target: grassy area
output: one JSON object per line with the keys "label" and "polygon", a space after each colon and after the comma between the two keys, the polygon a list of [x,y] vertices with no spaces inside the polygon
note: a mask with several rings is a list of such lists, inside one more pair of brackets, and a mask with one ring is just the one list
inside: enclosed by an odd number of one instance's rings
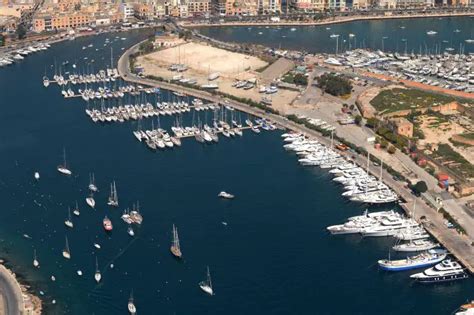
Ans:
{"label": "grassy area", "polygon": [[470,132],[472,133],[464,133],[459,136],[461,136],[466,139],[473,140],[474,140],[474,132]]}
{"label": "grassy area", "polygon": [[452,149],[450,145],[442,143],[444,144],[439,144],[437,151],[433,152],[432,156],[439,162],[443,165],[461,178],[467,179],[473,177],[474,177],[474,166],[461,155]]}
{"label": "grassy area", "polygon": [[427,92],[415,89],[406,89],[396,88],[389,90],[385,90],[378,94],[370,103],[379,113],[389,113],[398,111],[411,109],[412,110],[420,109],[449,103],[453,101],[467,102],[473,105],[474,101],[461,100],[455,97]]}

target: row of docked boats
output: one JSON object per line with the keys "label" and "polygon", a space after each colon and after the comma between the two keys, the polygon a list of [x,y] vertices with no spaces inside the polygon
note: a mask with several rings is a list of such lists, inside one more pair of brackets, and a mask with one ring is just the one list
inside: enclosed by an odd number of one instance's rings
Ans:
{"label": "row of docked boats", "polygon": [[[282,135],[285,143],[283,147],[287,150],[294,151],[299,157],[298,161],[301,165],[308,166],[318,166],[323,169],[330,169],[329,172],[335,176],[334,181],[345,186],[345,192],[341,194],[352,201],[373,204],[377,204],[394,202],[398,200],[398,196],[387,186],[382,181],[382,175],[378,179],[369,174],[369,167],[364,170],[342,156],[331,148],[329,148],[315,140],[311,140],[300,134],[289,133]],[[381,175],[382,173],[382,165],[381,167]]]}
{"label": "row of docked boats", "polygon": [[176,115],[188,112],[193,108],[197,111],[211,110],[215,110],[218,106],[214,104],[199,105],[190,106],[186,101],[179,101],[175,102],[157,102],[155,106],[149,102],[138,104],[131,104],[107,107],[102,102],[100,109],[91,109],[87,108],[85,111],[87,115],[91,118],[93,122],[122,122],[130,120],[137,120],[145,118]]}
{"label": "row of docked boats", "polygon": [[326,63],[335,65],[346,66],[353,68],[366,68],[371,71],[377,73],[387,74],[394,77],[407,79],[426,84],[461,91],[474,92],[474,54],[451,54],[455,50],[448,46],[448,42],[445,42],[446,52],[434,54],[417,54],[405,55],[385,53],[381,51],[372,52],[360,49],[349,51],[343,54],[326,59]]}
{"label": "row of docked boats", "polygon": [[103,83],[108,82],[114,82],[120,77],[117,69],[113,68],[106,68],[108,69],[98,71],[97,73],[82,73],[84,74],[76,73],[70,73],[67,75],[65,74],[63,75],[60,70],[59,73],[54,73],[52,82],[46,75],[43,78],[43,86],[48,87],[50,83],[54,82],[60,86],[64,86],[70,84],[74,85],[81,84]]}
{"label": "row of docked boats", "polygon": [[463,267],[457,262],[447,258],[448,254],[446,250],[439,248],[439,244],[429,240],[430,236],[425,229],[412,219],[403,217],[402,215],[392,210],[368,213],[366,210],[362,215],[350,217],[344,224],[334,225],[326,228],[332,234],[352,234],[359,233],[363,236],[373,237],[392,236],[397,240],[396,244],[391,248],[396,252],[407,256],[399,259],[392,259],[389,249],[389,257],[386,259],[380,259],[377,263],[381,270],[390,271],[404,271],[429,267],[427,270],[411,275],[410,278],[422,283],[429,283],[453,281],[467,278],[467,275]]}
{"label": "row of docked boats", "polygon": [[30,46],[18,49],[7,54],[1,55],[0,58],[0,67],[7,66],[20,61],[24,59],[29,55],[42,51],[47,50],[51,46],[47,43],[41,43],[39,44]]}

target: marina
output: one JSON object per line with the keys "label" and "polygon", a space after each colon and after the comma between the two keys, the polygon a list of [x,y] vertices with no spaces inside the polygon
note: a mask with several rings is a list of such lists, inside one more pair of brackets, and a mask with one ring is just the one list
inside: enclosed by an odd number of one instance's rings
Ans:
{"label": "marina", "polygon": [[[329,225],[362,213],[368,205],[350,201],[329,171],[340,161],[335,155],[325,161],[327,168],[297,166],[295,155],[282,148],[281,131],[245,134],[241,141],[219,141],[219,146],[204,146],[193,141],[167,154],[153,154],[143,149],[131,133],[138,129],[138,121],[121,124],[93,124],[84,117],[84,103],[80,98],[64,99],[57,90],[46,88],[36,79],[30,91],[39,97],[31,100],[17,91],[19,78],[10,77],[1,83],[6,87],[6,97],[23,105],[3,108],[15,121],[6,121],[1,129],[7,137],[1,162],[8,165],[0,192],[5,201],[5,215],[12,217],[10,225],[0,231],[0,236],[15,239],[15,252],[24,250],[26,257],[12,255],[12,261],[29,266],[25,273],[28,278],[40,278],[38,285],[53,312],[76,314],[81,313],[118,314],[128,310],[146,313],[155,311],[157,302],[161,312],[205,314],[210,312],[236,314],[255,311],[255,305],[272,313],[305,313],[315,308],[312,302],[315,298],[325,300],[318,306],[324,314],[334,309],[335,297],[352,302],[339,311],[378,314],[389,308],[404,312],[433,314],[456,308],[473,293],[470,280],[453,282],[454,292],[439,295],[439,290],[449,291],[450,287],[412,287],[406,277],[396,277],[379,272],[376,263],[393,243],[382,237],[359,239],[331,237],[324,230]],[[169,250],[172,224],[178,227],[187,259],[182,265],[171,258]],[[80,200],[81,216],[74,219],[74,229],[67,232],[63,223],[67,208],[76,200]],[[137,200],[141,202],[128,213],[136,219],[133,238],[128,233],[129,225],[120,220],[124,208]],[[93,194],[97,210],[84,207],[91,179],[88,175],[94,170],[94,185],[102,190]],[[55,169],[64,146],[67,150],[67,167],[72,170],[73,176],[63,176]],[[115,179],[121,206],[117,209],[107,206],[110,185]],[[160,127],[167,131],[176,126],[176,117],[161,116]],[[44,64],[51,64],[51,59],[40,59],[32,70],[38,79],[43,76]],[[295,285],[291,291],[279,291],[282,279],[289,279],[288,270]],[[32,245],[41,256],[41,269],[34,268],[31,263]],[[237,196],[233,201],[216,198],[223,188]],[[105,233],[102,222],[106,215],[113,224],[113,232]],[[314,268],[314,263],[323,254],[329,264],[322,268]],[[375,290],[378,299],[368,307],[366,296]],[[315,278],[327,284],[315,295]],[[21,121],[24,110],[37,118],[33,121]],[[96,282],[96,256],[100,262],[101,280]],[[89,42],[68,43],[72,52]],[[395,205],[386,206],[380,204],[376,211],[390,211]],[[340,286],[350,287],[358,283],[357,289],[341,292]],[[192,117],[188,117],[180,126],[193,126]],[[32,175],[35,170],[41,173],[41,181],[34,180]],[[163,89],[163,97],[172,100],[173,94]],[[25,131],[14,128],[18,123],[28,126]],[[258,183],[250,184],[249,178],[258,179]],[[255,114],[249,120],[258,125]],[[370,172],[379,173],[378,168],[370,167]],[[240,302],[232,301],[232,296],[239,296]],[[19,146],[25,139],[29,139],[26,146]],[[210,287],[215,295],[207,296]],[[237,112],[239,107],[229,104]],[[255,263],[258,256],[262,263]],[[54,273],[55,281],[49,280]]]}

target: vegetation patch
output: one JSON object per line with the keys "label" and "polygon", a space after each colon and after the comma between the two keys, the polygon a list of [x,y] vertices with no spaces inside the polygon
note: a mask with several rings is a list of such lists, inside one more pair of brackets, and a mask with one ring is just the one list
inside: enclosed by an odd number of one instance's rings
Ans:
{"label": "vegetation patch", "polygon": [[436,106],[446,104],[454,101],[458,101],[461,103],[466,103],[473,104],[474,102],[467,100],[445,95],[433,93],[415,89],[409,89],[396,88],[382,91],[369,102],[378,112],[385,114],[403,110],[417,110],[430,107],[431,106]]}
{"label": "vegetation patch", "polygon": [[326,73],[317,78],[317,84],[321,89],[330,94],[336,96],[341,96],[350,94],[352,90],[352,83],[348,79],[343,76],[332,73]]}
{"label": "vegetation patch", "polygon": [[453,150],[449,144],[442,143],[438,145],[438,149],[432,153],[432,157],[436,160],[441,164],[449,169],[455,173],[461,178],[467,179],[473,177],[474,177],[474,166],[468,161],[460,154]]}
{"label": "vegetation patch", "polygon": [[308,81],[307,77],[303,74],[299,73],[294,73],[291,71],[284,76],[283,75],[282,81],[288,83],[303,86],[307,86],[308,82]]}

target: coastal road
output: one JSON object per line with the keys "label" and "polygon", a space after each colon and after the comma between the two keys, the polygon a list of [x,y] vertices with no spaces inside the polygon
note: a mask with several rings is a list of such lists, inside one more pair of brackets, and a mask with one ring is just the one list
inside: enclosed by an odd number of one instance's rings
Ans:
{"label": "coastal road", "polygon": [[0,310],[2,310],[2,315],[13,315],[24,314],[24,306],[22,293],[19,285],[13,275],[2,265],[0,265],[0,294],[2,298],[0,302],[1,303]]}
{"label": "coastal road", "polygon": [[[383,171],[384,182],[407,202],[401,205],[408,215],[413,216],[419,221],[424,216],[425,228],[459,260],[472,273],[474,273],[474,247],[470,244],[474,244],[474,219],[466,217],[455,208],[445,209],[455,217],[463,217],[463,223],[467,223],[467,227],[468,235],[460,235],[456,230],[447,228],[443,216],[420,199],[416,206],[416,213],[413,207],[415,197],[407,187],[405,182],[394,180],[391,175]],[[220,96],[214,95],[208,92],[189,88],[166,82],[157,81],[139,77],[130,72],[128,61],[130,54],[137,52],[139,43],[125,52],[118,61],[118,70],[123,79],[130,82],[162,88],[186,94],[195,97],[207,100],[211,102],[227,104],[237,109],[251,114],[255,116],[267,118],[273,121],[279,125],[296,132],[302,133],[312,138],[316,139],[327,146],[331,146],[329,138],[322,137],[320,133],[293,122],[282,116],[268,113],[264,111],[245,104],[230,100]],[[354,161],[363,168],[366,164],[366,157],[358,155],[355,153],[349,153]],[[371,171],[375,176],[379,177],[379,170],[372,168]]]}

